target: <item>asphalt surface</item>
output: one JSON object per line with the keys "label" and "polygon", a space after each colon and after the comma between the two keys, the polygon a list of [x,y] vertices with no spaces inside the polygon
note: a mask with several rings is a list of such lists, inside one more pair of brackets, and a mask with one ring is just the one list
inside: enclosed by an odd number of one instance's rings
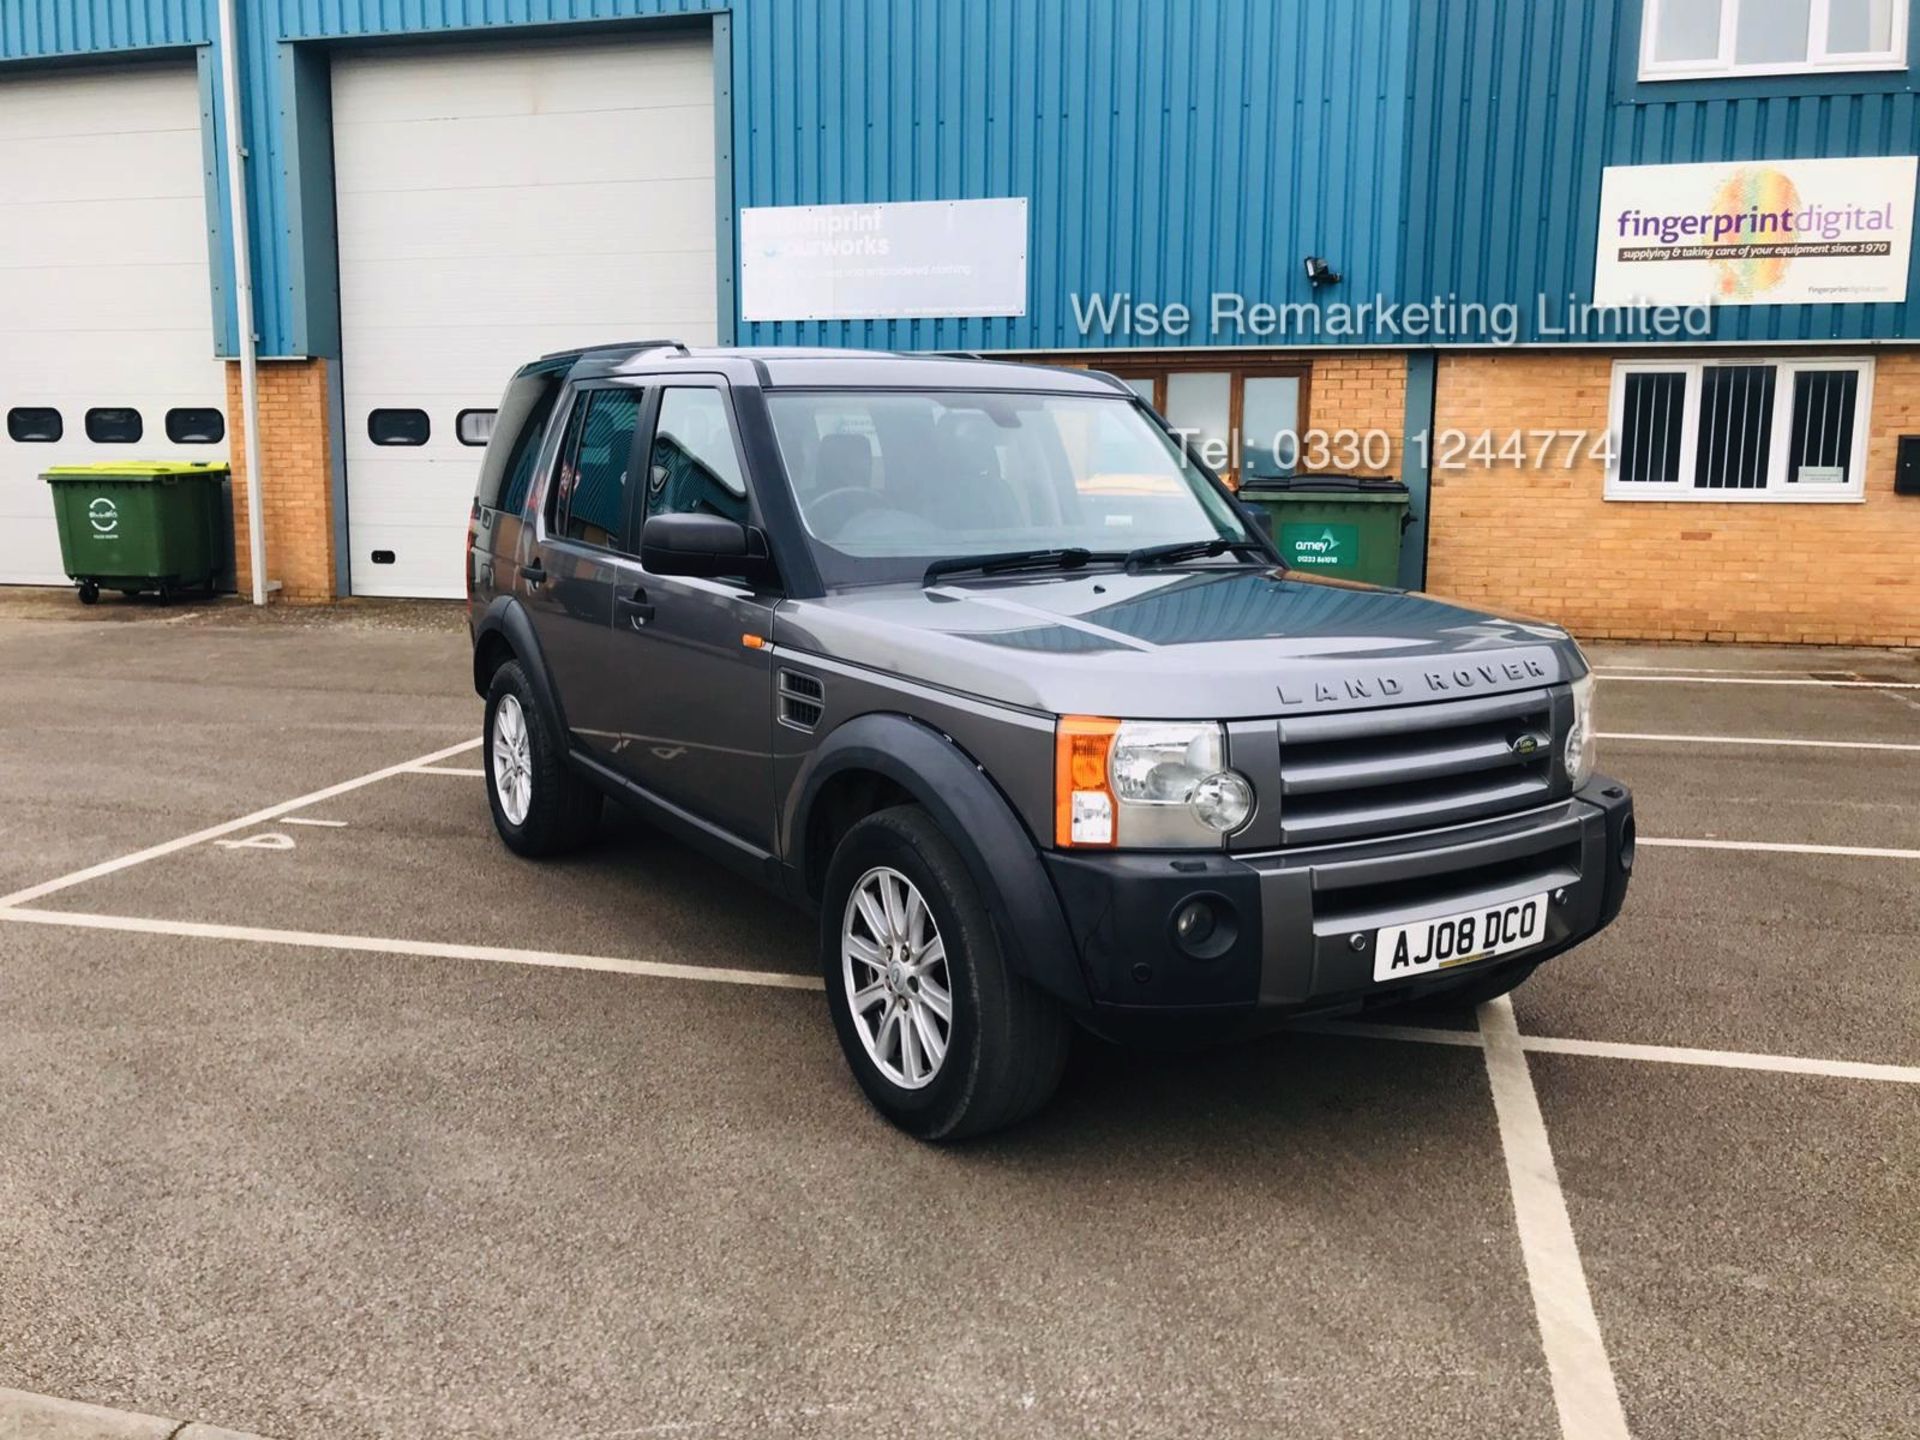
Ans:
{"label": "asphalt surface", "polygon": [[[1080,1045],[1056,1103],[1018,1131],[952,1150],[905,1142],[869,1112],[844,1071],[818,993],[385,952],[0,923],[0,1385],[281,1436],[708,1435],[1559,1436],[1482,1054],[1466,1047],[1302,1033],[1175,1059]],[[1535,1052],[1529,1062],[1614,1375],[1635,1436],[1911,1436],[1920,1417],[1920,1085]],[[470,739],[479,725],[457,611],[424,605],[262,616],[0,596],[0,895]],[[811,922],[628,820],[611,819],[596,850],[556,866],[517,861],[493,839],[478,779],[410,772],[298,811],[336,826],[253,825],[225,839],[286,835],[292,848],[192,846],[35,900],[43,910],[810,973]],[[1514,997],[1523,1034],[1920,1066],[1920,860],[1644,847],[1627,910],[1612,931],[1544,969]],[[1642,836],[1920,849],[1920,753],[1633,741],[1603,742],[1603,766],[1636,787]],[[1920,744],[1920,691],[1636,682],[1623,667],[1602,684],[1604,731]],[[1913,658],[1872,652],[1596,647],[1599,664],[1919,682]]]}

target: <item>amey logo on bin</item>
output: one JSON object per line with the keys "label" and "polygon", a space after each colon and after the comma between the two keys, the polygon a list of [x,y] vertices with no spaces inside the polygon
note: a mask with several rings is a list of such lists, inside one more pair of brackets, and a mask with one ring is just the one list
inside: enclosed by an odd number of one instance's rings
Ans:
{"label": "amey logo on bin", "polygon": [[118,521],[117,507],[111,497],[97,496],[89,503],[88,510],[89,522],[99,538],[111,538],[117,533]]}
{"label": "amey logo on bin", "polygon": [[1339,542],[1328,528],[1317,538],[1295,538],[1291,544],[1296,558],[1314,563],[1331,565],[1339,563]]}

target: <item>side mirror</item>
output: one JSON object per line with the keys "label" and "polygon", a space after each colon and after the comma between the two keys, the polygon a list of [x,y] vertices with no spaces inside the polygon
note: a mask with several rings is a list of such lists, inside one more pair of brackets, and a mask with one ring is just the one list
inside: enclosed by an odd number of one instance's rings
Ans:
{"label": "side mirror", "polygon": [[770,584],[776,576],[762,531],[719,515],[686,512],[651,516],[643,523],[640,563],[653,574],[719,578],[740,577],[755,585]]}

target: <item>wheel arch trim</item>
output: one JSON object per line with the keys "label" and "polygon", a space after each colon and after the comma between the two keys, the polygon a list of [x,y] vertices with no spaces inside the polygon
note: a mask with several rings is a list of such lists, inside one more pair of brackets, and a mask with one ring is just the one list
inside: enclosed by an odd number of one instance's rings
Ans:
{"label": "wheel arch trim", "polygon": [[563,736],[569,733],[561,704],[530,616],[516,597],[503,595],[492,600],[474,626],[473,676],[476,692],[485,696],[488,687],[480,672],[480,660],[490,638],[497,637],[504,641],[525,672],[540,704]]}
{"label": "wheel arch trim", "polygon": [[865,714],[847,721],[820,741],[799,780],[797,798],[786,823],[788,869],[792,884],[804,895],[808,873],[817,862],[823,870],[828,857],[808,855],[809,823],[814,806],[833,778],[854,771],[868,771],[896,783],[932,815],[948,842],[953,844],[983,897],[1014,971],[1072,1006],[1085,1009],[1091,997],[1059,899],[1028,831],[993,782],[952,739],[920,721],[898,714]]}

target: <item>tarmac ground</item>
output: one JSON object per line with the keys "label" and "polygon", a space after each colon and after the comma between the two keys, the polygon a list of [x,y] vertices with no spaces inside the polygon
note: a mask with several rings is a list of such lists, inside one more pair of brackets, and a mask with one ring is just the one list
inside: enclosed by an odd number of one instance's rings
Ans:
{"label": "tarmac ground", "polygon": [[950,1149],[908,1142],[868,1110],[842,1064],[817,986],[810,921],[630,819],[611,813],[592,851],[552,865],[517,860],[495,840],[477,767],[479,711],[458,607],[357,605],[321,612],[101,604],[16,593],[0,605],[0,1387],[276,1436],[1378,1436],[1900,1437],[1920,1430],[1920,658],[1898,652],[1600,645],[1602,768],[1634,787],[1641,843],[1633,890],[1617,924],[1483,1012],[1323,1029],[1169,1058],[1080,1043],[1056,1103],[1018,1130]]}

